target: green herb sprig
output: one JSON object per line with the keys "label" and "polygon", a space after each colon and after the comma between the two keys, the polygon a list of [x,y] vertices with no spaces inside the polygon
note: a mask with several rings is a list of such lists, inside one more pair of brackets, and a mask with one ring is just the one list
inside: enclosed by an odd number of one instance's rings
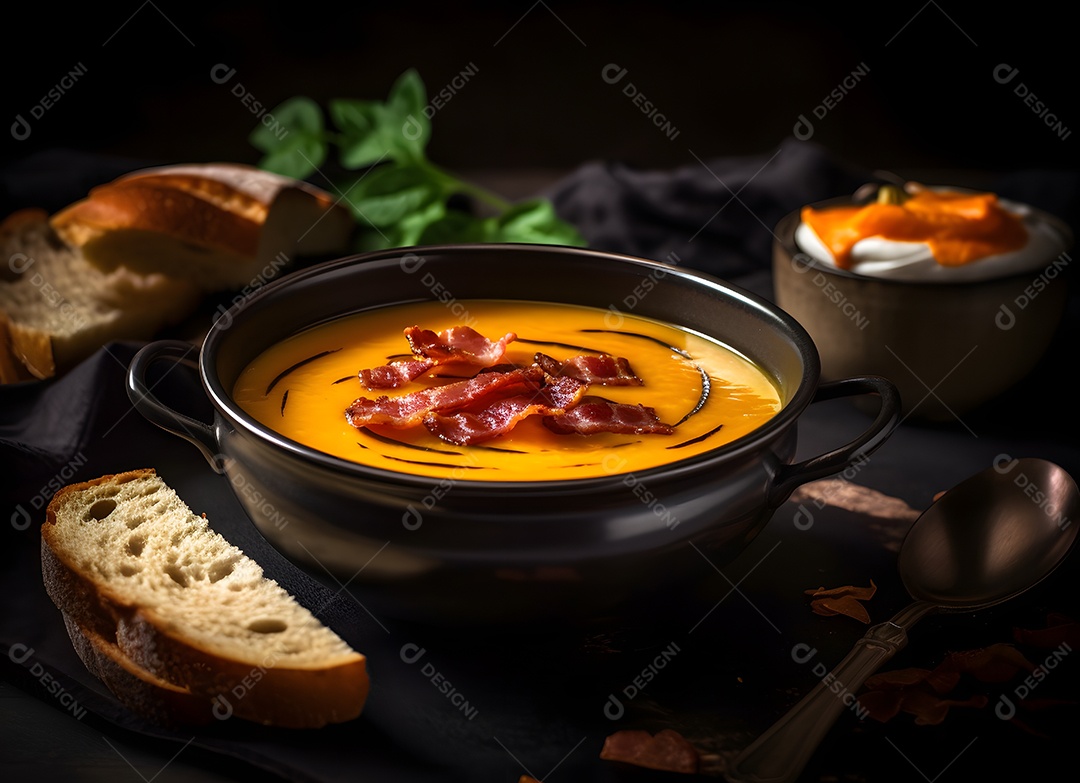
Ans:
{"label": "green herb sprig", "polygon": [[[535,198],[514,204],[471,182],[461,179],[430,162],[425,151],[431,137],[431,121],[425,113],[426,89],[416,70],[408,70],[395,81],[385,102],[374,100],[334,99],[326,106],[335,129],[328,129],[321,106],[309,97],[293,97],[271,111],[275,124],[260,124],[249,137],[250,143],[265,154],[259,165],[264,169],[301,180],[322,169],[332,146],[337,148],[339,165],[346,170],[365,170],[362,175],[336,185],[344,197],[341,202],[350,208],[359,226],[359,248],[368,249],[460,242],[522,242],[586,246],[586,242],[575,227],[557,217],[549,199]],[[461,195],[480,204],[483,215],[452,207],[451,198]]]}

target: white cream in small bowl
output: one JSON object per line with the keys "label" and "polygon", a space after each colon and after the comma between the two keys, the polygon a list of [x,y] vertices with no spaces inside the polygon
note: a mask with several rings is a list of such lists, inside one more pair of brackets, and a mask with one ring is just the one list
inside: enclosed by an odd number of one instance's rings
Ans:
{"label": "white cream in small bowl", "polygon": [[[1038,271],[1066,251],[1072,243],[1068,229],[1045,214],[1026,205],[1002,199],[995,199],[996,205],[1019,220],[1026,231],[1026,243],[1020,248],[983,256],[961,263],[944,264],[938,261],[928,241],[905,241],[878,235],[865,236],[854,243],[846,270],[864,276],[901,281],[928,283],[976,282]],[[846,268],[837,264],[835,255],[814,229],[803,220],[796,228],[795,241],[802,252],[819,262],[837,268]],[[895,188],[883,186],[879,202],[895,203],[903,198]],[[960,195],[979,195],[956,190],[932,189],[937,193],[956,193]]]}

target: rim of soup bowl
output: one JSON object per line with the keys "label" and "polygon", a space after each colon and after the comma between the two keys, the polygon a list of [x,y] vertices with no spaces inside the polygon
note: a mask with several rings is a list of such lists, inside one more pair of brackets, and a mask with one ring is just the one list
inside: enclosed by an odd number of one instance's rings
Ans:
{"label": "rim of soup bowl", "polygon": [[[502,493],[530,491],[579,493],[619,484],[631,472],[642,481],[661,477],[673,479],[723,463],[734,461],[761,448],[763,444],[791,426],[813,400],[820,381],[820,356],[808,332],[790,315],[766,299],[706,273],[652,260],[611,252],[569,246],[526,243],[483,243],[428,245],[369,252],[324,262],[268,283],[243,300],[237,301],[210,329],[200,351],[199,368],[203,386],[217,412],[235,428],[304,461],[351,476],[414,488],[427,488],[440,477],[411,474],[364,465],[312,448],[285,436],[261,423],[238,406],[218,376],[214,360],[219,346],[226,338],[234,320],[244,317],[244,311],[265,300],[288,295],[284,292],[304,281],[323,276],[335,270],[358,265],[373,269],[399,263],[406,254],[416,255],[539,252],[591,257],[616,263],[656,269],[718,292],[767,319],[792,343],[803,360],[802,375],[792,395],[774,416],[750,433],[706,452],[637,471],[622,471],[603,476],[548,480],[504,481],[455,478],[455,492]],[[304,327],[336,320],[342,313]],[[754,356],[746,356],[751,362],[758,363]],[[361,306],[356,312],[374,308]],[[218,328],[223,320],[230,326]],[[377,306],[393,306],[394,301]],[[708,334],[709,339],[723,340]]]}

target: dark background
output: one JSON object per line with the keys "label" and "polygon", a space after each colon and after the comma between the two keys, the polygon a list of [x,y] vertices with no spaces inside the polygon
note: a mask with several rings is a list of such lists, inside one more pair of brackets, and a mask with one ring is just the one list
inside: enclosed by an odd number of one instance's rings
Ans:
{"label": "dark background", "polygon": [[[717,157],[768,153],[787,137],[802,114],[814,122],[814,140],[861,167],[911,173],[1075,168],[1080,114],[1076,112],[1074,29],[1065,12],[1044,3],[1010,4],[1007,12],[985,5],[944,2],[846,3],[533,2],[350,4],[223,2],[207,7],[168,0],[130,1],[63,10],[44,2],[22,6],[27,16],[6,44],[3,162],[14,163],[42,150],[59,147],[149,161],[259,160],[246,138],[258,121],[231,91],[238,82],[266,109],[300,93],[322,102],[334,97],[384,98],[394,79],[408,67],[416,67],[432,95],[471,65],[477,73],[435,116],[430,158],[457,172],[551,180],[590,160],[618,160],[639,168],[670,169]],[[631,81],[680,132],[671,140],[620,91]],[[38,120],[30,113],[59,81],[75,68],[86,71]],[[812,114],[845,77],[860,68],[867,72],[821,119]],[[1053,130],[1014,91],[1022,82],[1069,131]],[[611,62],[628,70],[618,86],[603,82],[600,71]],[[220,62],[236,70],[228,85],[213,83],[209,70]],[[32,124],[29,138],[16,141],[8,130],[20,114]],[[994,68],[1003,62],[1019,71],[1007,86],[994,81]]]}

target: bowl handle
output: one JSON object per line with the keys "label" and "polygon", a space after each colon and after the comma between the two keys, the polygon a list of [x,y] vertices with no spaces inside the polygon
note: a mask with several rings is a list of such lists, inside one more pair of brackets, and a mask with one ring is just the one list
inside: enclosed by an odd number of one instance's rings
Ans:
{"label": "bowl handle", "polygon": [[871,454],[886,440],[898,424],[901,411],[900,393],[893,383],[880,376],[864,376],[824,383],[819,386],[811,403],[862,394],[877,394],[880,398],[880,406],[877,416],[867,430],[849,443],[825,454],[783,467],[779,470],[770,495],[770,502],[776,507],[785,501],[794,489],[805,483],[835,474]]}
{"label": "bowl handle", "polygon": [[189,343],[177,340],[164,340],[151,343],[141,349],[134,357],[129,365],[127,377],[127,393],[134,407],[143,417],[163,429],[189,441],[197,447],[217,473],[224,473],[223,460],[215,430],[209,425],[173,410],[155,397],[146,379],[148,368],[156,361],[165,359],[197,369],[197,365],[192,354],[198,355],[198,347]]}

